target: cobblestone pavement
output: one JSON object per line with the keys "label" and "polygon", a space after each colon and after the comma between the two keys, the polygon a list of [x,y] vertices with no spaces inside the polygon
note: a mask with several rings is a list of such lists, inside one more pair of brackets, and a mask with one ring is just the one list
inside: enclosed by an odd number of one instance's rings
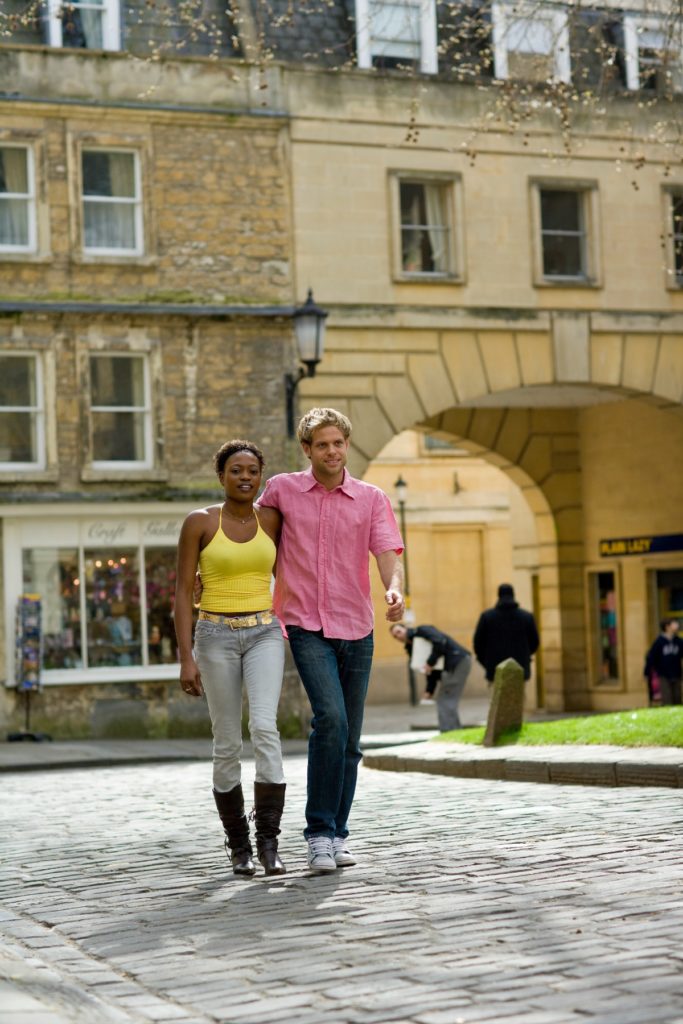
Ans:
{"label": "cobblestone pavement", "polygon": [[301,835],[306,760],[297,756],[286,761],[289,787],[282,851],[291,873],[281,879],[236,880],[228,871],[211,799],[208,763],[188,763],[7,775],[3,776],[0,884],[0,1020],[5,1024],[129,1024],[145,1022],[192,1024],[447,1024],[485,1022],[499,1024],[683,1024],[683,808],[679,790],[553,786],[362,770],[354,815],[353,848],[362,863],[324,878],[306,876]]}

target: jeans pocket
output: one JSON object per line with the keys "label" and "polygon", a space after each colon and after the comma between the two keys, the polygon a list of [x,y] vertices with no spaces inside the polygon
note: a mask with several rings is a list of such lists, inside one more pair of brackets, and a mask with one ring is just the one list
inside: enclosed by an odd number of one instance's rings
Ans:
{"label": "jeans pocket", "polygon": [[225,628],[222,624],[205,620],[198,620],[195,627],[194,638],[195,644],[203,639],[207,639],[219,636],[222,634]]}

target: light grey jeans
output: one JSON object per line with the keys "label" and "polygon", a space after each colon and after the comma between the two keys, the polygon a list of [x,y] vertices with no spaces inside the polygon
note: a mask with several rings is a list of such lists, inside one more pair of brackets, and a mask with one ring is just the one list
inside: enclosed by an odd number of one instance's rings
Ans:
{"label": "light grey jeans", "polygon": [[194,652],[208,704],[213,729],[213,785],[216,790],[226,792],[239,785],[241,777],[242,732],[241,728],[242,686],[246,688],[249,707],[249,731],[254,748],[255,766],[255,781],[281,784],[284,780],[280,740],[276,720],[284,667],[284,643],[278,619],[274,616],[271,624],[233,630],[227,624],[201,620],[197,622],[194,640]]}

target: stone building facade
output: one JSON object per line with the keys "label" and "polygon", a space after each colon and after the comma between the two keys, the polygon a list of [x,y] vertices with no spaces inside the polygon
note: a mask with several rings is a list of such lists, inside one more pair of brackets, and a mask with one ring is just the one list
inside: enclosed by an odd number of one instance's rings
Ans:
{"label": "stone building facade", "polygon": [[[205,713],[179,694],[172,616],[175,550],[180,523],[190,509],[220,498],[211,460],[214,450],[229,437],[251,437],[266,449],[270,472],[288,466],[283,377],[294,365],[289,191],[284,116],[260,108],[258,88],[243,71],[233,79],[201,57],[165,65],[130,60],[126,53],[92,53],[86,49],[16,46],[0,50],[3,80],[16,82],[17,91],[0,102],[4,244],[0,246],[0,389],[0,516],[2,525],[3,675],[0,722],[20,726],[24,715],[16,678],[15,613],[22,594],[40,593],[43,619],[43,692],[32,700],[31,725],[57,735],[180,734],[206,729]],[[299,727],[298,686],[293,682],[293,698],[283,709],[284,727]]]}
{"label": "stone building facade", "polygon": [[[284,435],[283,375],[294,363],[290,313],[306,287],[329,312],[327,353],[315,379],[301,382],[301,401],[337,405],[354,419],[351,467],[359,476],[393,437],[410,428],[455,442],[500,467],[521,489],[534,523],[512,540],[513,581],[539,612],[544,680],[537,701],[550,709],[613,709],[643,704],[642,657],[659,615],[682,610],[681,476],[671,469],[683,439],[683,181],[673,125],[680,122],[680,49],[664,31],[661,13],[619,11],[611,0],[571,17],[564,5],[330,2],[296,4],[275,0],[204,5],[201,24],[188,23],[186,6],[170,4],[154,19],[147,8],[106,0],[95,17],[77,2],[17,28],[0,50],[0,73],[13,87],[1,95],[0,348],[4,385],[0,452],[6,721],[20,714],[14,691],[14,610],[21,593],[52,587],[45,620],[51,638],[40,705],[48,721],[60,701],[71,706],[74,731],[104,727],[113,700],[146,701],[143,729],[161,732],[186,716],[168,697],[175,668],[167,605],[171,551],[185,511],[215,494],[210,454],[227,435],[248,434],[265,445],[273,471],[299,464]],[[565,84],[564,105],[546,101],[545,81]],[[500,103],[522,81],[518,106]],[[450,628],[446,595],[439,624]],[[599,87],[601,107],[587,102]],[[491,571],[485,604],[494,597]]]}

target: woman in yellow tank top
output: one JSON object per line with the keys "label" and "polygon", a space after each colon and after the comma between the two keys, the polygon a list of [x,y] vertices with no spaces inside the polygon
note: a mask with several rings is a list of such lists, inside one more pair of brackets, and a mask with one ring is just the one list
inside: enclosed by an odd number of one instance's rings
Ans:
{"label": "woman in yellow tank top", "polygon": [[[197,697],[206,694],[213,730],[213,794],[226,836],[225,843],[235,874],[251,876],[255,870],[241,782],[241,725],[242,687],[246,688],[249,704],[249,731],[254,746],[255,768],[254,797],[257,856],[269,876],[286,872],[278,853],[279,827],[284,805],[285,789],[280,742],[276,719],[284,668],[284,642],[279,622],[271,610],[271,583],[280,528],[280,514],[274,509],[255,510],[253,504],[260,487],[264,463],[262,451],[250,441],[232,440],[223,445],[214,455],[214,465],[225,494],[224,503],[192,511],[185,519],[180,535],[174,618],[180,657],[180,681],[184,692]],[[203,587],[198,620],[192,640],[192,611],[194,580],[199,565]]]}

